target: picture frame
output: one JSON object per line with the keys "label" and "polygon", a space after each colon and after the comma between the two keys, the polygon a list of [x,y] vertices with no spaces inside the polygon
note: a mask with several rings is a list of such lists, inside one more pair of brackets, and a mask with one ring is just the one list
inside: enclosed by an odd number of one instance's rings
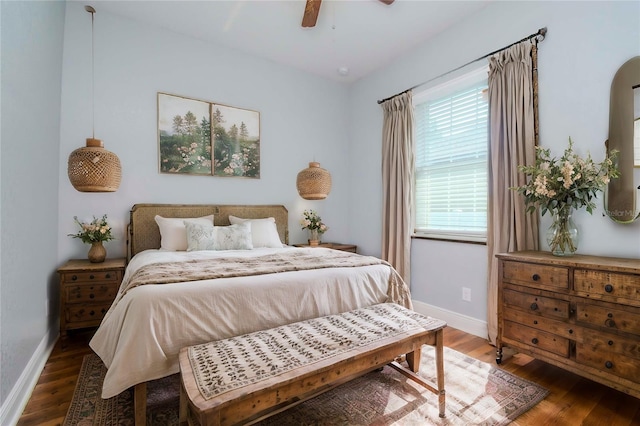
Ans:
{"label": "picture frame", "polygon": [[158,135],[159,173],[178,174],[208,175],[223,177],[235,177],[260,178],[260,113],[256,111],[159,92],[157,96],[158,108]]}

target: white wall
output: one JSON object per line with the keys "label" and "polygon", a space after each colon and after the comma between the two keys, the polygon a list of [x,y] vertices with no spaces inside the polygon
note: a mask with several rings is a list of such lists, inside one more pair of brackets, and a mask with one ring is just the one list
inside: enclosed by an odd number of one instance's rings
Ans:
{"label": "white wall", "polygon": [[50,345],[49,330],[58,328],[54,317],[47,317],[47,311],[56,309],[49,300],[57,291],[55,272],[57,267],[58,217],[57,179],[59,151],[60,102],[64,17],[64,2],[6,2],[1,3],[1,100],[2,108],[1,147],[0,270],[0,364],[0,424],[10,424],[12,417],[20,414],[20,400],[31,392],[29,380],[19,383],[21,378],[35,372],[36,380],[40,372],[37,363],[43,361],[33,354],[45,352]]}
{"label": "white wall", "polygon": [[[347,217],[348,182],[347,93],[345,86],[235,51],[97,11],[94,24],[95,58],[95,136],[103,140],[105,148],[119,155],[123,173],[120,189],[114,193],[79,193],[71,186],[66,173],[66,159],[73,150],[84,145],[86,137],[91,137],[91,17],[80,2],[68,2],[65,26],[59,180],[59,260],[86,257],[89,246],[65,236],[76,231],[73,216],[85,219],[106,214],[114,226],[117,239],[106,244],[109,257],[123,256],[125,247],[124,232],[131,206],[138,203],[283,204],[289,209],[290,243],[305,242],[307,237],[298,224],[304,208],[316,208],[330,228],[324,238],[349,240]],[[261,115],[261,179],[159,174],[158,163],[157,118],[157,91],[259,111]],[[296,174],[315,159],[333,175],[333,189],[325,201],[304,201],[298,196],[295,186]]]}
{"label": "white wall", "polygon": [[[571,135],[577,152],[583,156],[589,151],[597,162],[604,158],[604,142],[608,136],[609,93],[611,81],[618,67],[631,57],[640,54],[640,2],[495,2],[465,21],[399,59],[393,64],[361,80],[351,87],[350,106],[352,117],[350,153],[354,165],[350,177],[349,222],[354,224],[351,234],[364,252],[379,255],[381,242],[379,232],[381,220],[381,132],[382,112],[376,101],[421,83],[520,39],[546,26],[548,30],[547,38],[539,45],[539,83],[540,145],[551,148],[553,155],[561,155]],[[467,315],[479,321],[486,321],[486,247],[444,242],[414,239],[412,245],[411,289],[415,300],[461,315]],[[586,211],[579,211],[574,218],[583,233],[578,253],[639,258],[640,254],[640,223],[620,225],[603,216],[602,200],[598,200],[598,208],[591,217]],[[462,287],[471,287],[472,303],[461,302]],[[541,229],[542,236],[550,223],[548,216],[543,218]]]}

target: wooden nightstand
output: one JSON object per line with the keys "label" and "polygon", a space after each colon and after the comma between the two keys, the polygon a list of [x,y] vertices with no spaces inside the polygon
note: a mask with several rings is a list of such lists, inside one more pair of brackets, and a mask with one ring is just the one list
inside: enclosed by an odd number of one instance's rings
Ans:
{"label": "wooden nightstand", "polygon": [[126,263],[124,258],[108,259],[101,263],[92,263],[84,259],[74,259],[70,260],[57,270],[60,278],[60,330],[61,338],[66,338],[68,330],[100,326],[101,321],[111,305],[116,295],[122,280]]}
{"label": "wooden nightstand", "polygon": [[[315,247],[321,247],[334,249],[343,251],[357,253],[357,245],[326,242],[325,242],[317,246],[312,246]],[[307,244],[295,244],[295,247],[313,247]]]}

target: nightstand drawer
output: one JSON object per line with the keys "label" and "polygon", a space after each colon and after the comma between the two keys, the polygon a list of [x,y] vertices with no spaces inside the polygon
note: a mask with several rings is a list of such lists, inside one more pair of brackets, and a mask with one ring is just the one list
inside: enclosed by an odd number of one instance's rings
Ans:
{"label": "nightstand drawer", "polygon": [[79,282],[77,283],[94,282],[111,282],[120,283],[122,278],[121,274],[117,271],[111,270],[105,271],[77,272],[70,272],[61,274],[63,282],[68,283],[72,283]]}
{"label": "nightstand drawer", "polygon": [[89,305],[85,306],[81,305],[71,306],[66,308],[64,315],[68,328],[76,328],[73,326],[81,327],[98,326],[111,305]]}
{"label": "nightstand drawer", "polygon": [[106,283],[96,283],[92,285],[66,285],[63,292],[65,302],[74,304],[77,303],[83,303],[103,301],[113,302],[118,290],[119,284],[115,282],[110,284]]}

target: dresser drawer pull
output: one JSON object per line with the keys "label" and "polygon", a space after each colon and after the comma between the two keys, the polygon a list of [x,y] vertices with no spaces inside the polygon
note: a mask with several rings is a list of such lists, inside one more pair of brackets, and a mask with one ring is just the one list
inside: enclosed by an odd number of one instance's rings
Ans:
{"label": "dresser drawer pull", "polygon": [[111,277],[109,273],[108,273],[105,275],[106,279],[112,278]]}
{"label": "dresser drawer pull", "polygon": [[90,300],[91,299],[95,298],[95,296],[92,292],[89,296]]}
{"label": "dresser drawer pull", "polygon": [[609,318],[605,321],[605,325],[612,328],[613,327],[615,327],[615,322],[614,320]]}
{"label": "dresser drawer pull", "polygon": [[537,311],[538,307],[537,303],[533,302],[535,303],[533,303],[530,305],[530,309],[535,311],[536,309]]}
{"label": "dresser drawer pull", "polygon": [[95,315],[95,311],[91,310],[89,313],[90,317],[91,316]]}
{"label": "dresser drawer pull", "polygon": [[532,341],[533,344],[538,344],[538,340],[537,338],[533,338]]}
{"label": "dresser drawer pull", "polygon": [[540,277],[538,274],[533,274],[532,277],[533,281],[539,281]]}
{"label": "dresser drawer pull", "polygon": [[78,279],[76,275],[74,275],[71,277],[72,281],[74,281]]}
{"label": "dresser drawer pull", "polygon": [[609,340],[608,343],[609,346],[613,346],[614,342],[611,340]]}
{"label": "dresser drawer pull", "polygon": [[90,275],[89,277],[90,279],[94,279],[94,275]]}
{"label": "dresser drawer pull", "polygon": [[102,308],[101,311],[102,314],[105,314],[106,310],[105,308]]}
{"label": "dresser drawer pull", "polygon": [[607,361],[605,362],[605,366],[607,369],[611,369],[613,367],[613,363],[611,361]]}
{"label": "dresser drawer pull", "polygon": [[569,334],[573,334],[573,330],[571,329],[568,330]]}
{"label": "dresser drawer pull", "polygon": [[607,293],[612,293],[613,291],[613,286],[610,284],[606,284],[604,288]]}

